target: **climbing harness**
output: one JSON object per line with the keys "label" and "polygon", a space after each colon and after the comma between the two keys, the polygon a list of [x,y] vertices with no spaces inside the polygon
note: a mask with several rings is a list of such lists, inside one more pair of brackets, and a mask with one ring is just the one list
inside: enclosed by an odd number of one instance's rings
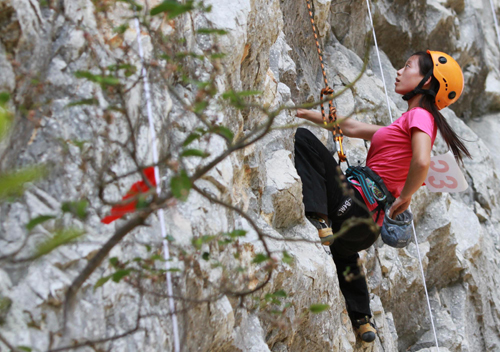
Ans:
{"label": "climbing harness", "polygon": [[387,189],[381,177],[368,167],[358,166],[349,166],[346,171],[347,180],[352,184],[361,187],[362,190],[369,203],[373,205],[373,204],[377,203],[377,207],[372,212],[372,214],[377,214],[374,222],[378,222],[381,211],[394,202],[395,198]]}
{"label": "climbing harness", "polygon": [[[430,300],[427,288],[425,279],[425,275],[422,263],[421,255],[420,251],[414,223],[412,220],[411,224],[416,246],[422,277],[424,289],[425,291],[430,318],[435,340],[436,348],[440,349],[439,348],[436,329],[435,327],[434,320],[430,303]],[[370,4],[369,0],[366,0],[368,10],[372,27],[373,35],[375,39],[376,37],[375,30],[372,17]],[[379,51],[378,45],[376,43],[376,48],[382,77],[384,77]],[[389,112],[390,112],[389,100],[387,90],[385,86],[385,79],[384,84],[387,103]],[[393,121],[392,114],[390,114],[391,118],[391,124]],[[411,206],[410,208],[411,212]]]}
{"label": "climbing harness", "polygon": [[[143,48],[140,38],[140,24],[138,18],[135,16],[135,23],[140,60],[142,66],[141,75],[143,77],[147,111],[151,141],[151,147],[154,166],[154,170],[155,179],[160,181],[158,162],[159,162],[157,144],[156,139],[157,141],[152,114],[152,108],[150,90],[144,58]],[[178,324],[173,297],[172,281],[170,267],[170,262],[169,249],[165,224],[164,213],[162,209],[158,209],[158,216],[161,230],[161,234],[163,241],[163,248],[166,270],[167,291],[169,298],[169,305],[172,317],[174,345],[174,352],[180,352],[180,342]],[[161,182],[156,182],[156,191],[159,196],[161,192]]]}
{"label": "climbing harness", "polygon": [[312,0],[306,0],[309,15],[315,40],[325,86],[320,92],[321,108],[322,117],[325,125],[332,122],[334,123],[334,131],[332,132],[340,162],[346,162],[349,166],[343,146],[343,133],[338,123],[336,123],[337,117],[337,113],[336,109],[333,105],[332,99],[328,100],[329,109],[328,120],[327,119],[323,102],[324,96],[329,96],[334,93],[333,89],[329,87],[325,68],[323,59],[323,55],[319,40],[318,34],[314,18],[314,10]]}

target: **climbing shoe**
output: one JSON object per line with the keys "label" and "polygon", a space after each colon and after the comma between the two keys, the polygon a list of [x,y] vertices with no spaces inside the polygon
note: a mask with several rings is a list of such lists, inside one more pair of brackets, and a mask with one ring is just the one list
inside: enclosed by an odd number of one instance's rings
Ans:
{"label": "climbing shoe", "polygon": [[333,242],[334,238],[333,233],[331,228],[324,219],[321,218],[316,216],[306,216],[309,221],[318,229],[318,234],[320,238],[322,245],[326,246],[330,246]]}
{"label": "climbing shoe", "polygon": [[355,329],[357,333],[363,341],[368,342],[373,342],[375,339],[377,330],[375,328],[374,324],[370,322],[370,320],[368,316],[367,317],[360,319],[354,321],[353,324]]}

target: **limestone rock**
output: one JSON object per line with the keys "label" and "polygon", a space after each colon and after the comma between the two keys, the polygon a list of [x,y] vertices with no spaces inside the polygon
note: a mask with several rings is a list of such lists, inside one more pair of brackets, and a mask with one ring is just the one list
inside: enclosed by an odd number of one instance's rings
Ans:
{"label": "limestone rock", "polygon": [[[246,212],[247,218],[211,202],[192,189],[186,202],[169,202],[163,213],[172,254],[191,248],[193,241],[243,228],[248,233],[237,241],[245,268],[233,268],[235,254],[218,243],[203,243],[192,256],[174,256],[168,264],[186,271],[172,273],[175,293],[204,301],[227,278],[224,267],[241,270],[252,279],[245,289],[259,282],[259,271],[251,255],[263,252],[262,233],[276,269],[268,285],[242,300],[226,291],[216,301],[200,304],[178,316],[182,340],[188,351],[335,351],[342,352],[381,351],[447,352],[494,351],[500,346],[500,296],[497,289],[500,285],[500,194],[497,115],[480,115],[500,107],[499,49],[488,2],[465,0],[382,0],[370,2],[381,56],[382,73],[374,49],[365,45],[365,37],[372,37],[365,1],[312,0],[329,85],[337,92],[350,87],[333,101],[341,115],[380,125],[390,124],[382,76],[388,85],[389,107],[395,120],[407,107],[392,90],[395,74],[411,53],[427,48],[449,52],[463,67],[466,86],[461,100],[441,112],[469,149],[473,159],[465,159],[462,168],[470,187],[461,194],[432,193],[423,188],[414,195],[412,205],[416,220],[416,239],[406,249],[389,248],[380,240],[361,255],[371,296],[371,307],[379,333],[376,342],[366,346],[354,334],[338,284],[336,269],[328,250],[320,246],[316,230],[304,217],[301,183],[293,164],[293,128],[286,127],[300,123],[292,110],[282,110],[274,119],[270,133],[246,149],[228,157],[195,183],[199,189]],[[173,350],[173,324],[163,281],[159,295],[139,295],[130,282],[110,283],[94,291],[95,282],[115,272],[107,258],[82,286],[65,335],[61,337],[63,296],[74,278],[126,219],[105,226],[99,223],[105,209],[95,184],[99,171],[94,168],[112,155],[112,176],[124,175],[136,165],[102,139],[104,134],[118,143],[127,143],[128,122],[100,115],[114,100],[100,85],[74,77],[77,71],[99,72],[131,54],[139,68],[136,33],[129,19],[128,3],[115,3],[105,25],[94,0],[62,1],[0,0],[0,91],[10,91],[13,101],[32,110],[36,119],[29,119],[25,111],[15,111],[18,121],[10,139],[3,142],[0,170],[43,162],[51,165],[49,178],[28,189],[22,198],[0,204],[0,322],[3,336],[14,346],[24,345],[36,350],[62,347],[76,340],[107,338],[134,328],[138,314],[143,314],[141,331],[97,347],[110,350],[151,351]],[[226,1],[207,0],[213,11],[191,15],[178,22],[156,18],[150,24],[163,34],[175,33],[187,49],[199,54],[216,43],[227,55],[221,62],[221,75],[216,79],[217,95],[229,90],[259,90],[264,93],[250,101],[266,108],[291,107],[318,100],[324,81],[305,2],[249,0]],[[178,97],[159,83],[167,63],[155,62],[149,65],[154,120],[161,155],[177,155],[190,130],[204,126],[192,111],[187,113],[180,102],[196,99],[196,86],[177,82],[174,87]],[[111,250],[110,256],[133,262],[134,258],[164,251],[158,213]],[[142,162],[151,163],[151,149],[142,84],[136,71],[136,84],[127,91],[124,106],[137,133],[137,153]],[[70,223],[86,230],[85,240],[59,248],[35,262],[7,264],[5,258],[18,250],[21,257],[31,254],[57,225]],[[239,110],[217,105],[207,107],[207,116],[239,137],[267,120],[260,109]],[[195,157],[184,159],[188,172],[215,159],[228,145],[222,137],[193,141],[192,148],[206,149],[211,155],[202,161]],[[91,206],[87,218],[72,222],[60,209],[64,201],[87,198]],[[284,314],[276,316],[254,305],[280,290],[286,291]],[[350,164],[363,164],[369,147],[367,142],[344,138]],[[107,200],[119,200],[139,176],[124,177],[103,193]],[[193,30],[213,27],[228,31],[216,41],[195,36]],[[332,134],[321,128],[308,126],[333,153]],[[140,39],[147,61],[154,55],[154,42],[143,32]],[[423,284],[425,280],[440,347],[436,348]],[[25,224],[39,215],[60,215],[28,231]],[[96,98],[95,117],[86,106],[68,106],[73,101]],[[120,43],[112,29],[124,20],[130,25]],[[309,311],[310,304],[329,304],[329,309],[317,315]],[[208,79],[204,64],[190,66],[201,79]],[[368,67],[355,85],[349,86],[362,71],[364,54],[369,50]],[[446,143],[439,137],[432,153],[446,153]],[[294,260],[288,265],[280,265],[285,251]],[[221,263],[207,261],[205,255],[220,255]],[[181,312],[185,302],[177,300],[175,306]],[[171,179],[171,172],[161,176],[165,183]],[[123,44],[131,45],[131,52],[125,53]],[[44,85],[31,85],[39,79]]]}

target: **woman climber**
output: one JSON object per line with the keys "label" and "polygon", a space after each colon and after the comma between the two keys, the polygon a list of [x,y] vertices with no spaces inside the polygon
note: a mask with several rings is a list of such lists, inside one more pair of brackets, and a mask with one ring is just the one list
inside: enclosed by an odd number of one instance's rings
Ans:
{"label": "woman climber", "polygon": [[[397,73],[394,92],[401,94],[408,105],[408,110],[398,119],[386,127],[364,123],[353,119],[338,116],[343,133],[347,136],[372,141],[367,157],[366,165],[380,181],[393,202],[386,207],[387,215],[377,202],[370,202],[365,188],[355,182],[348,182],[332,156],[321,142],[308,129],[298,128],[295,137],[295,165],[303,184],[303,199],[307,219],[317,228],[322,244],[329,246],[336,266],[341,291],[345,297],[348,313],[353,325],[363,341],[372,342],[375,338],[376,329],[371,322],[370,298],[365,278],[360,273],[358,252],[371,246],[379,236],[379,230],[373,226],[370,217],[381,226],[384,219],[394,219],[408,209],[413,195],[425,180],[430,163],[431,151],[438,129],[457,159],[461,161],[464,156],[471,157],[467,149],[439,111],[453,103],[461,96],[464,83],[462,72],[457,62],[450,55],[435,51],[414,53]],[[315,111],[299,109],[296,116],[318,124],[324,123],[321,114]],[[349,219],[348,226],[341,227]]]}

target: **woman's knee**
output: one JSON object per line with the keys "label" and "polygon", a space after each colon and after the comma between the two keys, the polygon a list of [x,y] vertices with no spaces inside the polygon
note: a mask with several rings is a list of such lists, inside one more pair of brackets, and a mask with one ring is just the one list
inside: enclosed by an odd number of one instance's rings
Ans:
{"label": "woman's knee", "polygon": [[302,128],[298,128],[296,131],[295,138],[295,142],[296,144],[300,143],[299,144],[306,141],[311,140],[311,138],[316,138],[308,129]]}

